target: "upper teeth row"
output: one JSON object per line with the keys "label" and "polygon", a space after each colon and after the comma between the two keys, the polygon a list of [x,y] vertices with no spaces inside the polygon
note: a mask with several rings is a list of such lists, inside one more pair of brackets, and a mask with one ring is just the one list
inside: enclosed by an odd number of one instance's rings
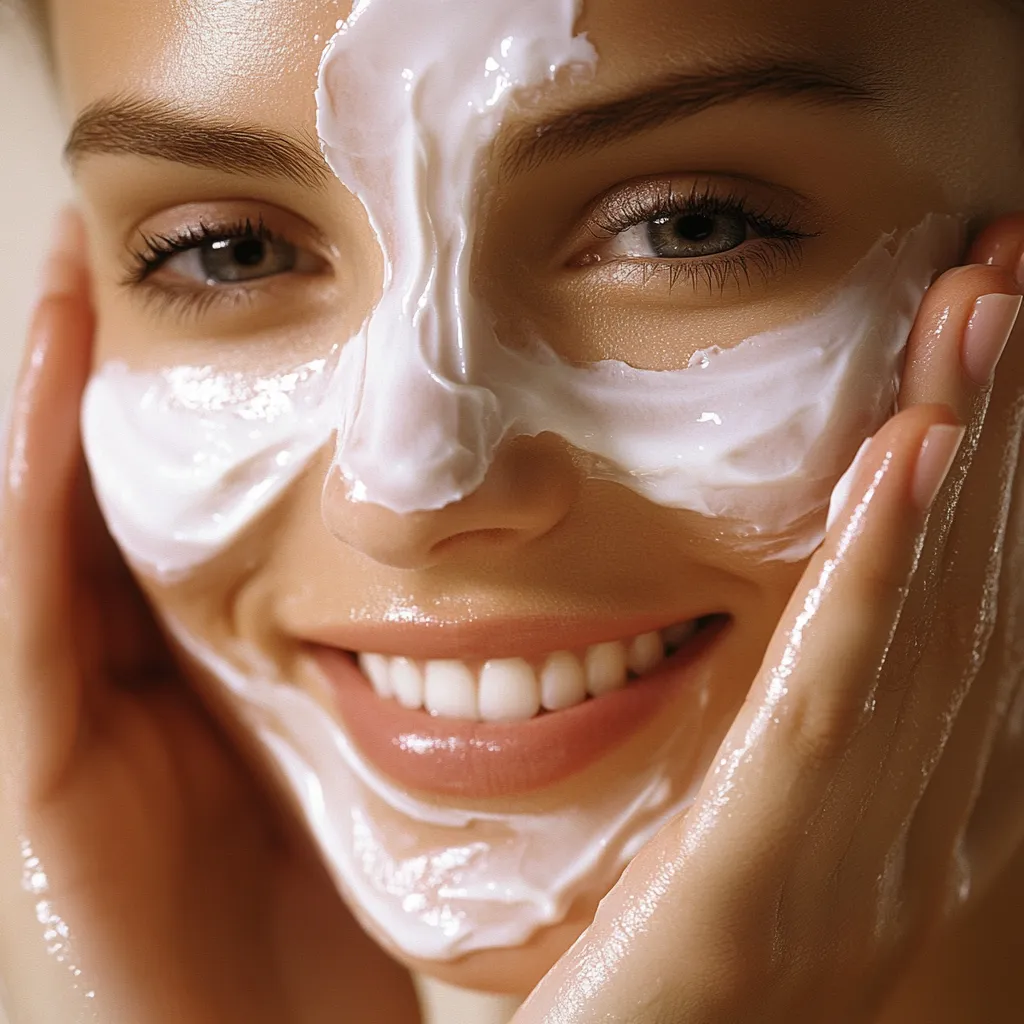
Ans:
{"label": "upper teeth row", "polygon": [[697,631],[696,621],[659,632],[644,633],[628,641],[613,641],[590,645],[581,655],[565,650],[551,654],[537,667],[522,658],[491,659],[472,669],[465,661],[453,659],[418,661],[407,658],[367,653],[358,655],[358,664],[380,697],[393,698],[409,709],[427,708],[431,715],[485,721],[514,721],[532,718],[542,710],[557,711],[626,686],[629,673],[638,676],[651,671],[666,657],[666,651],[680,646]]}

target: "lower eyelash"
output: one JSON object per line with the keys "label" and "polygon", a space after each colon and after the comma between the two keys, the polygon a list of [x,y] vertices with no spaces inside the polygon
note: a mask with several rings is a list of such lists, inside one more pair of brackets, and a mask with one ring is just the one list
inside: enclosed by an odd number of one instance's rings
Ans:
{"label": "lower eyelash", "polygon": [[233,308],[241,308],[252,302],[255,297],[251,288],[240,286],[226,286],[205,289],[183,288],[178,289],[168,285],[160,285],[143,278],[134,285],[143,303],[163,312],[173,312],[182,317],[200,318],[215,305],[231,304]]}
{"label": "lower eyelash", "polygon": [[622,278],[627,281],[639,276],[644,286],[666,274],[670,290],[682,282],[694,287],[702,285],[706,287],[709,295],[724,295],[731,281],[738,287],[753,284],[752,276],[756,274],[765,284],[783,268],[796,266],[802,258],[802,243],[807,236],[793,236],[769,237],[758,240],[759,244],[749,244],[732,252],[715,257],[671,260],[648,259],[625,257],[609,260],[604,265],[616,267]]}

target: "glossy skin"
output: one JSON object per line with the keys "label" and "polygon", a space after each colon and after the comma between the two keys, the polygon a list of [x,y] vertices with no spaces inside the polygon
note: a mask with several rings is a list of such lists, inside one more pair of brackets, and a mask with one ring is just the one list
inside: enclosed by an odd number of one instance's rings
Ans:
{"label": "glossy skin", "polygon": [[[89,356],[154,366],[192,356],[214,362],[235,338],[247,341],[242,360],[318,345],[356,326],[375,296],[380,263],[357,203],[335,184],[324,190],[125,156],[86,157],[79,165],[98,330],[84,317],[86,274],[72,254],[62,256],[33,333],[42,354],[23,380],[15,438],[26,440],[28,473],[8,473],[6,678],[16,680],[4,743],[17,825],[42,858],[107,1020],[324,1020],[360,992],[378,1020],[414,1019],[410,992],[386,957],[354,939],[354,926],[301,845],[199,706],[172,687],[125,693],[124,680],[166,678],[145,626],[124,618],[99,652],[93,634],[56,656],[48,637],[117,600],[138,603],[110,547],[76,577],[59,524],[70,508],[65,490],[76,463],[73,412]],[[846,550],[778,719],[748,759],[735,812],[704,832],[700,814],[673,826],[635,863],[576,956],[595,984],[583,1007],[558,967],[524,1013],[523,1021],[621,1019],[640,993],[685,1020],[837,1019],[830,997],[868,1021],[876,1010],[839,993],[881,994],[895,980],[885,1020],[966,1020],[1021,1005],[1011,984],[987,980],[1014,938],[998,917],[1021,871],[1012,779],[1019,755],[1005,711],[1016,691],[1003,659],[1020,644],[1011,579],[1021,531],[1008,532],[997,604],[985,606],[987,553],[1000,532],[1000,492],[1019,439],[1014,411],[1024,388],[1023,337],[1011,339],[980,442],[972,433],[960,459],[970,484],[944,493],[894,646],[883,659],[920,520],[907,499],[916,452],[927,425],[957,419],[980,428],[984,400],[959,371],[963,326],[978,295],[1011,292],[1024,245],[1024,225],[1011,217],[978,240],[969,261],[1001,266],[954,273],[932,292],[916,328],[902,404],[942,403],[909,411],[885,435],[894,460],[860,530],[875,539]],[[976,228],[1022,206],[1020,28],[996,8],[948,3],[788,3],[761,14],[742,3],[629,4],[590,0],[585,23],[603,58],[597,81],[565,87],[559,106],[634,88],[656,69],[730,57],[733,49],[775,54],[806,49],[886,75],[887,101],[869,110],[843,111],[774,99],[716,107],[693,119],[503,181],[478,252],[480,286],[499,313],[528,303],[556,328],[571,358],[614,356],[650,367],[684,364],[690,346],[729,342],[798,314],[887,228],[912,226],[929,210],[965,213]],[[217,650],[239,636],[288,670],[304,635],[322,626],[408,615],[429,626],[467,616],[635,614],[640,607],[675,622],[695,589],[735,619],[715,687],[730,714],[755,715],[763,676],[739,710],[771,637],[779,654],[791,633],[790,594],[799,610],[831,547],[805,567],[761,562],[721,541],[715,523],[648,505],[626,491],[578,478],[568,452],[547,444],[530,452],[537,490],[516,488],[519,459],[500,459],[484,490],[457,506],[406,522],[362,508],[333,509],[332,522],[348,524],[341,544],[323,527],[318,466],[240,546],[174,589],[141,580],[149,596]],[[313,127],[312,81],[320,48],[345,10],[322,0],[245,4],[57,0],[53,8],[58,63],[70,112],[127,89],[299,136]],[[752,189],[789,209],[807,234],[800,263],[718,289],[568,266],[591,246],[585,211],[597,196],[642,176],[659,175],[686,189],[724,168],[771,182]],[[266,281],[247,301],[189,313],[121,284],[138,232],[168,234],[201,220],[260,218],[317,257],[316,271]],[[960,785],[984,769],[989,728],[1004,736],[978,806],[975,916],[944,932],[911,967],[956,876],[946,870],[973,796]],[[482,955],[446,969],[452,981],[525,991],[590,920],[589,908],[524,951]],[[911,819],[909,887],[904,910],[865,895]],[[873,772],[892,745],[887,778],[915,778],[944,752],[925,798],[873,789]],[[294,908],[296,877],[324,932],[311,936],[309,918],[241,918],[238,907]],[[879,694],[908,694],[905,712],[881,710],[864,729],[857,714],[885,661]],[[842,949],[833,942],[835,920],[855,920],[870,905],[886,927],[851,927]],[[225,932],[209,935],[210,891],[198,884],[216,873]],[[152,975],[117,973],[147,948]],[[661,990],[643,972],[673,956]],[[941,724],[948,721],[973,680],[948,744]],[[613,970],[602,951],[623,949],[628,970]],[[688,317],[687,349],[674,344],[679,314]],[[29,979],[15,996],[27,1005],[41,998]],[[200,936],[223,956],[212,973]],[[894,719],[909,731],[895,743],[887,738]],[[17,953],[30,980],[31,944]],[[68,982],[61,965],[50,999]],[[704,807],[720,798],[709,779]],[[252,67],[269,87],[251,89]]]}

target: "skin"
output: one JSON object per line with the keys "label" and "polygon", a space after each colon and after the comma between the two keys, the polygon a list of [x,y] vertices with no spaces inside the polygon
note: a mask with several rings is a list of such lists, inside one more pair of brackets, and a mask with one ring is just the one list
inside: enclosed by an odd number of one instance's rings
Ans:
{"label": "skin", "polygon": [[[1011,576],[1022,533],[1007,531],[999,565],[988,557],[1006,526],[1002,495],[1020,439],[1014,413],[1024,389],[1021,331],[1011,340],[991,396],[961,372],[965,325],[978,295],[1015,292],[1024,239],[1021,138],[1020,30],[1009,14],[938,0],[903,5],[786,2],[784,12],[718,2],[620,4],[590,0],[585,25],[603,58],[595,81],[566,84],[517,116],[523,120],[636,87],[651,72],[739,52],[810,51],[885,74],[886,103],[845,113],[776,99],[738,104],[497,182],[476,256],[479,287],[500,316],[527,308],[575,360],[614,356],[651,368],[684,365],[692,348],[733,341],[800,314],[886,230],[913,226],[928,211],[963,213],[977,235],[965,269],[946,275],[929,294],[913,335],[898,416],[870,449],[849,513],[885,464],[864,514],[841,522],[808,566],[764,562],[721,534],[718,523],[649,505],[625,490],[579,477],[570,452],[543,439],[505,451],[480,492],[440,512],[406,518],[339,502],[325,527],[318,503],[327,455],[242,542],[174,588],[138,579],[148,600],[219,651],[239,638],[303,682],[301,639],[320,627],[409,613],[425,624],[543,611],[554,616],[654,611],[677,622],[693,588],[735,620],[714,670],[724,755],[745,745],[807,594],[842,550],[775,722],[749,748],[726,816],[720,775],[707,779],[694,812],[669,826],[626,873],[581,945],[555,964],[592,917],[597,898],[525,949],[478,955],[446,968],[412,963],[461,984],[526,992],[553,966],[520,1021],[841,1019],[903,1022],[981,1019],[1022,1006],[1018,980],[999,971],[1024,951],[1006,911],[1024,890],[1011,716],[1015,682],[1003,662],[1021,641]],[[63,227],[17,400],[4,513],[4,753],[7,850],[25,835],[44,865],[95,999],[84,1003],[66,968],[16,936],[39,932],[15,862],[5,874],[3,950],[25,1020],[72,1020],[80,1002],[105,1020],[328,1020],[360,998],[374,1021],[417,1019],[407,976],[358,930],[208,680],[187,689],[96,514],[82,470],[74,414],[89,366],[117,356],[140,368],[196,358],[255,370],[284,350],[302,355],[357,327],[379,287],[379,255],[357,202],[335,182],[322,190],[129,156],[88,156],[76,167],[88,237],[75,222]],[[311,131],[318,46],[347,11],[325,0],[240,4],[56,0],[51,10],[58,70],[70,114],[128,89],[297,136]],[[809,234],[800,263],[717,290],[572,262],[593,249],[591,201],[645,175],[686,187],[722,168],[761,179],[772,203],[800,192],[792,213]],[[318,272],[267,281],[247,301],[190,313],[122,283],[130,247],[204,218],[259,218],[320,259]],[[960,422],[971,428],[911,573],[924,515],[911,499],[917,454],[929,425]],[[970,904],[952,920],[956,851],[969,850],[974,884]],[[872,885],[897,851],[907,866],[880,897]],[[592,983],[584,1002],[574,984],[582,969]],[[877,786],[878,765],[904,786]],[[68,643],[56,650],[52,637],[71,623]],[[534,486],[518,487],[528,461]]]}

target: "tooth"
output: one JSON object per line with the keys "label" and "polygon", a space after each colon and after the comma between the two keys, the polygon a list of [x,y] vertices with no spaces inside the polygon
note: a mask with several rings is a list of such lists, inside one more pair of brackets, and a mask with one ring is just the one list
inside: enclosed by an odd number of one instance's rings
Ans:
{"label": "tooth", "polygon": [[390,668],[391,682],[396,698],[401,705],[410,709],[417,709],[423,706],[423,678],[420,668],[410,659],[398,657],[392,660]]}
{"label": "tooth", "polygon": [[655,632],[638,635],[631,643],[627,660],[628,668],[637,675],[641,675],[650,671],[663,660],[664,652],[664,643],[660,634]]}
{"label": "tooth", "polygon": [[377,694],[384,699],[394,697],[394,688],[391,681],[389,658],[379,654],[364,654],[359,654],[358,661],[359,665],[364,674],[368,678]]}
{"label": "tooth", "polygon": [[618,641],[592,645],[587,649],[585,657],[585,668],[588,694],[595,697],[624,687],[626,682],[626,652],[624,644]]}
{"label": "tooth", "polygon": [[480,672],[479,689],[479,716],[486,721],[516,721],[529,719],[537,715],[540,709],[540,696],[535,671],[525,660],[518,658],[506,659],[497,659],[486,662]]}
{"label": "tooth", "polygon": [[662,631],[661,635],[666,648],[677,649],[693,637],[697,630],[697,623],[695,619],[688,622],[672,626]]}
{"label": "tooth", "polygon": [[453,718],[478,719],[476,678],[463,662],[456,660],[433,660],[426,663],[424,695],[424,705],[432,715]]}
{"label": "tooth", "polygon": [[544,708],[551,711],[557,711],[583,702],[587,696],[585,675],[579,659],[573,653],[562,651],[550,655],[544,665],[540,675],[541,702]]}

